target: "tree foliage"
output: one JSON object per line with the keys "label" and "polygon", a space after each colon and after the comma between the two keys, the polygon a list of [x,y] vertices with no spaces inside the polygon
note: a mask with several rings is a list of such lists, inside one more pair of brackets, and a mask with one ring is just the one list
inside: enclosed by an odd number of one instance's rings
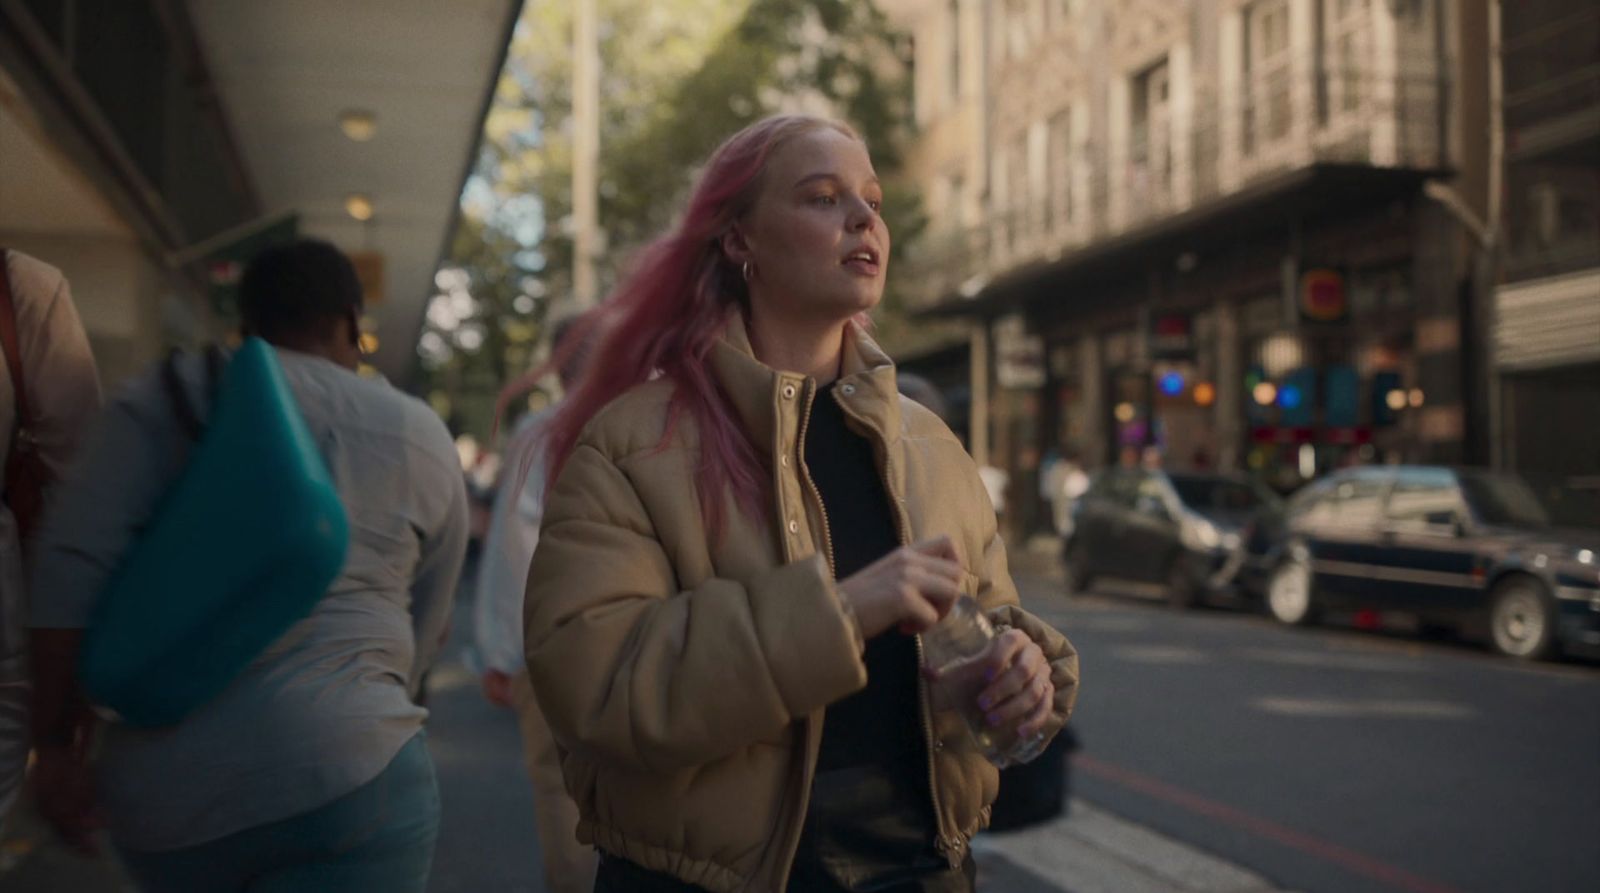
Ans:
{"label": "tree foliage", "polygon": [[[890,194],[884,214],[899,248],[909,244],[924,227],[919,200],[897,180],[909,127],[908,43],[870,2],[849,0],[598,0],[601,44],[600,215],[604,250],[597,263],[603,290],[612,284],[633,250],[669,227],[701,163],[724,138],[762,116],[803,109],[849,120],[866,139]],[[442,301],[463,314],[430,311],[421,346],[425,384],[457,429],[487,435],[493,394],[502,382],[528,368],[541,327],[572,283],[571,180],[573,155],[571,135],[572,4],[530,0],[492,104],[478,167],[463,202],[463,214],[441,282]],[[880,330],[891,335],[898,325],[898,299],[891,293],[879,318]]]}

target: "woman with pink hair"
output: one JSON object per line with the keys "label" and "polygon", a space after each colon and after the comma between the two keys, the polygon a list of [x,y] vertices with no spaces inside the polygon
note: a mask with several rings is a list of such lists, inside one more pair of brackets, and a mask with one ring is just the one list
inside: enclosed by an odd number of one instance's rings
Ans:
{"label": "woman with pink hair", "polygon": [[581,813],[576,835],[602,852],[596,891],[965,891],[976,883],[968,841],[986,823],[999,780],[958,710],[934,710],[920,640],[962,598],[972,598],[1001,632],[982,659],[986,681],[976,699],[990,726],[1023,736],[1048,737],[1064,726],[1076,694],[1077,657],[1067,639],[1019,607],[991,508],[973,462],[938,417],[897,394],[894,366],[868,335],[867,314],[882,297],[891,241],[880,212],[884,194],[863,141],[844,124],[788,115],[761,121],[732,136],[711,157],[678,227],[646,249],[614,295],[586,321],[596,346],[549,430],[550,481],[541,540],[530,569],[524,617],[526,657],[537,698],[563,752],[563,773]]}

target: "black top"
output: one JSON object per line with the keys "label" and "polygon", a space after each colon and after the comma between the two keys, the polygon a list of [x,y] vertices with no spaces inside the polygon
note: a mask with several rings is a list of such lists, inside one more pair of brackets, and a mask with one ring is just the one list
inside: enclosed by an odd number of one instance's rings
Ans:
{"label": "black top", "polygon": [[[962,868],[952,870],[935,848],[936,827],[929,785],[928,757],[919,714],[918,666],[914,638],[892,630],[867,641],[865,657],[868,679],[865,689],[827,707],[817,768],[804,827],[789,882],[788,893],[847,893],[869,890],[885,893],[972,893],[976,867],[969,856]],[[820,389],[814,398],[803,447],[805,467],[820,494],[829,528],[836,577],[843,580],[899,547],[895,517],[869,441],[851,430],[830,386]],[[602,861],[597,891],[676,893],[696,888],[609,856]]]}
{"label": "black top", "polygon": [[[929,785],[928,753],[921,725],[917,654],[914,637],[892,630],[867,641],[865,655],[868,682],[864,689],[828,707],[805,826],[790,879],[790,893],[849,891],[971,891],[970,866],[953,872],[935,848],[936,827]],[[851,429],[830,384],[815,395],[803,445],[805,467],[820,494],[828,524],[836,577],[842,581],[891,552],[899,545],[897,525],[871,442]]]}

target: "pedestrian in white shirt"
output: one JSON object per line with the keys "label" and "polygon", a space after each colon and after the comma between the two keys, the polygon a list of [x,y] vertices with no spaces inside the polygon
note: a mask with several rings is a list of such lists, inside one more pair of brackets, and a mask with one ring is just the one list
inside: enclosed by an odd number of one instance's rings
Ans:
{"label": "pedestrian in white shirt", "polygon": [[87,424],[102,403],[95,363],[66,281],[60,270],[24,254],[0,248],[0,350],[6,362],[0,364],[0,432],[0,465],[5,466],[4,504],[0,506],[0,823],[9,812],[19,790],[29,748],[28,706],[30,695],[23,557],[31,537],[37,503],[62,473]]}
{"label": "pedestrian in white shirt", "polygon": [[[439,653],[458,584],[467,535],[467,502],[458,456],[444,423],[426,404],[358,371],[362,297],[350,260],[328,243],[305,240],[264,251],[247,267],[239,289],[243,331],[271,344],[280,372],[339,494],[352,533],[344,566],[311,612],[252,660],[227,688],[171,726],[150,727],[108,722],[91,766],[77,743],[88,737],[75,723],[77,649],[108,583],[183,472],[189,436],[175,415],[161,365],[127,383],[99,416],[41,528],[33,580],[49,599],[36,599],[30,610],[36,648],[36,788],[41,813],[67,839],[84,847],[102,819],[123,862],[146,893],[344,890],[422,893],[427,885],[439,819],[438,790],[422,727],[428,712],[414,701],[424,674]],[[171,369],[197,412],[210,416],[208,376],[202,356],[185,354]]]}
{"label": "pedestrian in white shirt", "polygon": [[[474,610],[474,634],[483,667],[482,692],[491,703],[516,711],[527,767],[534,787],[536,824],[541,846],[546,887],[552,893],[588,893],[593,889],[597,863],[595,851],[577,842],[578,809],[566,790],[554,738],[535,698],[527,670],[522,631],[525,588],[531,559],[538,543],[543,514],[547,472],[544,445],[546,427],[557,411],[553,405],[521,419],[509,440],[478,572]],[[564,387],[574,379],[582,350],[557,368]],[[552,342],[562,347],[569,327],[564,322],[554,327]],[[526,378],[507,387],[507,395],[525,393]]]}

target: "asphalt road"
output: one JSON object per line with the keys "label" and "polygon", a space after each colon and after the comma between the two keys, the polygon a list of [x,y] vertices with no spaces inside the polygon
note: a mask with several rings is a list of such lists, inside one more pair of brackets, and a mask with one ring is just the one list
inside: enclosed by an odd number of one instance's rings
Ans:
{"label": "asphalt road", "polygon": [[1024,603],[1066,630],[1083,655],[1084,686],[1074,723],[1084,747],[1074,767],[1075,794],[1109,811],[1263,873],[1286,888],[1316,893],[1553,893],[1600,890],[1600,664],[1517,664],[1467,644],[1431,642],[1353,630],[1289,630],[1253,614],[1212,609],[1178,613],[1130,594],[1064,597],[1048,582],[1024,581]]}

